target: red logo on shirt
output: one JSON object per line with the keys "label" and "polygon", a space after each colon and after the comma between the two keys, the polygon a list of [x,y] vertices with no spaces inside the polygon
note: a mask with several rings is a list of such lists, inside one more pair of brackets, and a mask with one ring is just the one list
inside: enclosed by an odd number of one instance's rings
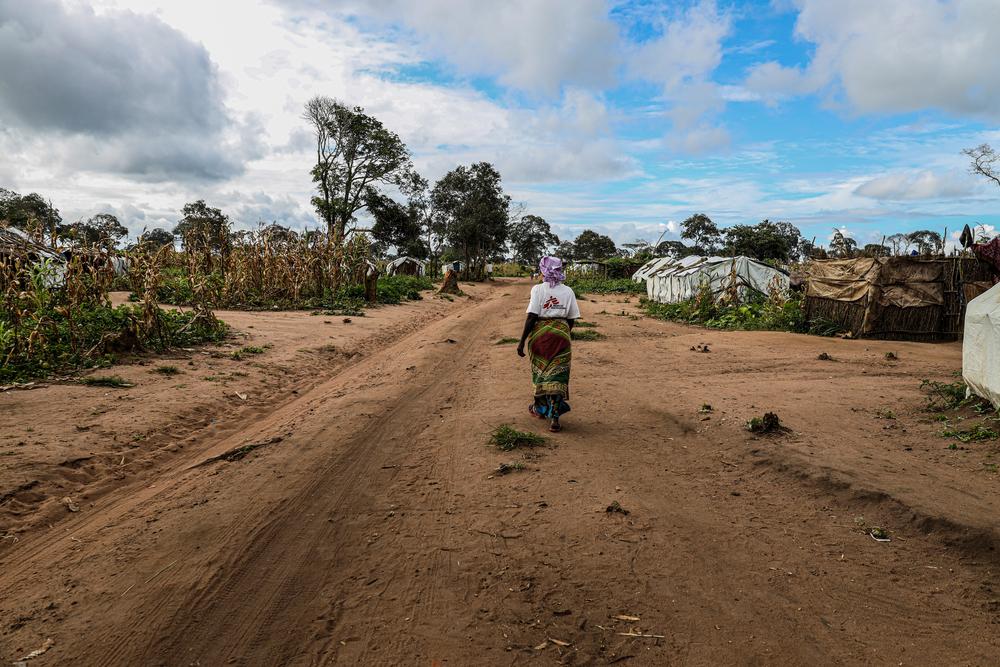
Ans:
{"label": "red logo on shirt", "polygon": [[542,308],[545,309],[556,308],[560,306],[560,302],[558,300],[555,296],[550,296],[548,300],[543,304]]}

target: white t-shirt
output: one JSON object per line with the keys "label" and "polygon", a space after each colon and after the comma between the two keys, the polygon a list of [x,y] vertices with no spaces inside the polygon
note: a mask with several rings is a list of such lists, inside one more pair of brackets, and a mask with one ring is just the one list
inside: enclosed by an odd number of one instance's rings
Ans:
{"label": "white t-shirt", "polygon": [[552,288],[545,282],[533,286],[529,303],[526,313],[535,314],[544,319],[562,318],[567,319],[576,319],[581,316],[573,290],[562,283]]}

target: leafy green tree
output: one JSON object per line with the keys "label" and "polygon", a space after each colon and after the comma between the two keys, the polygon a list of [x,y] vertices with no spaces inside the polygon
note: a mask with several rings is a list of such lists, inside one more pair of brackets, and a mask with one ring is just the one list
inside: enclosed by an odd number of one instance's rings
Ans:
{"label": "leafy green tree", "polygon": [[610,258],[617,255],[618,250],[613,240],[608,236],[599,234],[592,230],[583,230],[573,242],[574,248],[574,259],[581,260],[586,259],[601,260]]}
{"label": "leafy green tree", "polygon": [[724,240],[724,252],[731,256],[743,255],[759,260],[774,260],[785,262],[798,257],[798,246],[801,236],[797,228],[788,223],[765,220],[755,225],[734,225],[723,230]]}
{"label": "leafy green tree", "polygon": [[508,238],[508,224],[510,204],[510,197],[503,192],[501,177],[492,164],[484,161],[467,166],[460,166],[449,172],[436,183],[431,193],[431,200],[435,226],[439,233],[452,248],[459,252],[465,263],[466,274],[482,278],[485,274],[486,259],[501,252]]}
{"label": "leafy green tree", "polygon": [[347,227],[357,212],[365,207],[370,190],[389,185],[402,186],[413,169],[409,152],[400,137],[386,128],[378,119],[365,113],[362,107],[351,108],[336,100],[326,97],[314,97],[306,105],[303,117],[312,127],[316,141],[316,164],[310,172],[319,192],[312,201],[332,240],[339,245],[346,237]]}
{"label": "leafy green tree", "polygon": [[550,225],[541,217],[529,214],[524,216],[510,225],[510,241],[515,261],[530,265],[536,265],[548,248],[559,245],[559,239],[551,230]]}
{"label": "leafy green tree", "polygon": [[372,236],[376,242],[386,247],[395,247],[399,254],[414,257],[422,260],[428,257],[428,249],[423,237],[422,216],[420,210],[414,205],[404,205],[376,191],[371,191],[367,203],[367,207],[374,220],[372,228]]}
{"label": "leafy green tree", "polygon": [[560,258],[565,262],[570,261],[576,258],[575,253],[575,246],[573,242],[568,240],[559,242],[553,250],[553,255]]}
{"label": "leafy green tree", "polygon": [[831,253],[838,258],[851,258],[856,256],[857,244],[854,239],[844,235],[841,230],[835,229],[830,244]]}
{"label": "leafy green tree", "polygon": [[109,249],[115,247],[119,241],[128,234],[128,229],[112,214],[102,213],[93,216],[85,221],[78,221],[69,225],[60,225],[58,230],[61,237],[69,239],[81,245],[97,246]]}
{"label": "leafy green tree", "polygon": [[693,241],[696,248],[700,254],[711,254],[716,250],[722,235],[716,224],[705,214],[697,213],[684,220],[681,224],[682,231],[681,238]]}
{"label": "leafy green tree", "polygon": [[865,245],[861,250],[860,254],[865,257],[885,257],[889,255],[889,249],[881,244],[870,243]]}
{"label": "leafy green tree", "polygon": [[62,220],[58,210],[37,193],[22,195],[8,189],[0,188],[0,221],[6,222],[12,226],[22,230],[37,228],[49,235],[55,235]]}
{"label": "leafy green tree", "polygon": [[138,245],[148,245],[154,248],[158,248],[166,246],[173,246],[175,239],[174,235],[167,231],[161,228],[156,228],[143,232],[138,239]]}
{"label": "leafy green tree", "polygon": [[941,235],[936,232],[928,230],[919,230],[907,234],[907,238],[910,243],[916,246],[918,253],[922,255],[929,255],[938,252],[943,251],[943,244]]}
{"label": "leafy green tree", "polygon": [[657,246],[655,255],[660,256],[670,256],[678,259],[692,255],[698,254],[697,249],[686,245],[683,242],[675,240],[668,240],[662,242]]}
{"label": "leafy green tree", "polygon": [[180,239],[185,248],[204,251],[209,254],[217,252],[224,256],[228,253],[231,247],[230,228],[229,218],[218,208],[208,206],[203,199],[191,203],[185,204],[182,209],[183,216],[173,231],[174,236]]}

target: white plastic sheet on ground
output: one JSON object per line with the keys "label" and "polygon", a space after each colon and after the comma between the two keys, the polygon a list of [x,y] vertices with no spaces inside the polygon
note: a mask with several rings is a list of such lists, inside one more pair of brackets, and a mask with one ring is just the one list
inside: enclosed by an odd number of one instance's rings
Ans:
{"label": "white plastic sheet on ground", "polygon": [[744,256],[733,258],[690,256],[679,260],[664,258],[649,263],[636,272],[634,279],[645,280],[649,299],[662,303],[676,303],[690,299],[697,295],[703,283],[707,283],[715,295],[725,291],[735,281],[738,294],[743,298],[753,292],[768,294],[772,288],[787,291],[789,287],[789,278],[783,272]]}
{"label": "white plastic sheet on ground", "polygon": [[995,406],[1000,406],[1000,283],[969,302],[966,309],[963,344],[963,378],[973,393],[989,401]]}

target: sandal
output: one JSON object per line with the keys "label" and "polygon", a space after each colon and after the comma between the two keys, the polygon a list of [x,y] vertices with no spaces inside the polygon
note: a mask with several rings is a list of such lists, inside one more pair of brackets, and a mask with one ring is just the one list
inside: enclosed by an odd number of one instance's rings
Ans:
{"label": "sandal", "polygon": [[533,416],[539,419],[545,419],[545,416],[538,413],[536,410],[534,405],[530,406],[529,407],[529,413]]}
{"label": "sandal", "polygon": [[549,431],[552,432],[561,432],[561,426],[558,420],[552,420],[550,424]]}

